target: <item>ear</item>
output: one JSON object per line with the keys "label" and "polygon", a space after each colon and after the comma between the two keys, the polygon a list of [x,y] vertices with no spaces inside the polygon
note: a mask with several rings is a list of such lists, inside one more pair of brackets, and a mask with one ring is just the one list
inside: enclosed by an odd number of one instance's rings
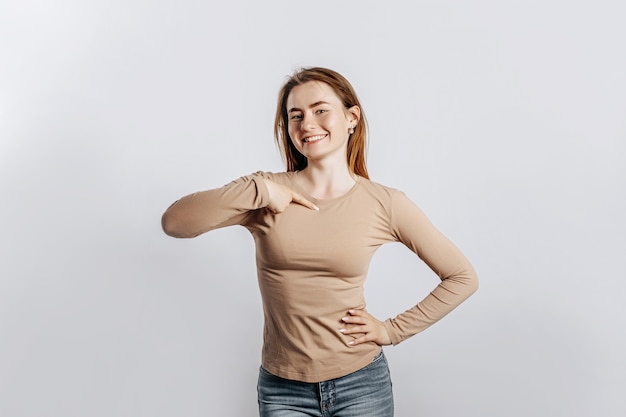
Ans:
{"label": "ear", "polygon": [[355,105],[346,110],[346,116],[348,120],[349,121],[354,123],[354,125],[358,124],[359,121],[361,116],[361,111],[359,106]]}

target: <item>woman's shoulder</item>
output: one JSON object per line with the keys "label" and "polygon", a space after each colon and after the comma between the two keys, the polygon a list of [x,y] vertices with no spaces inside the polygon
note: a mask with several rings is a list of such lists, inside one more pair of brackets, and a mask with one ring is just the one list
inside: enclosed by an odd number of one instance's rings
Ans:
{"label": "woman's shoulder", "polygon": [[282,171],[284,172],[261,171],[257,171],[249,175],[252,177],[259,177],[270,180],[276,182],[286,184],[292,181],[294,172],[288,172]]}
{"label": "woman's shoulder", "polygon": [[363,177],[360,177],[360,183],[361,187],[370,193],[380,198],[384,198],[392,200],[400,196],[405,196],[404,192],[401,191],[393,187],[387,186]]}

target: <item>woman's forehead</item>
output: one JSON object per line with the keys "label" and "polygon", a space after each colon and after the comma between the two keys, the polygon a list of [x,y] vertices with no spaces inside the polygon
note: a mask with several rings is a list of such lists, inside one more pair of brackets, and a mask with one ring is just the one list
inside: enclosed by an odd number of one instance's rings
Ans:
{"label": "woman's forehead", "polygon": [[318,81],[309,81],[305,83],[295,86],[291,91],[287,99],[286,106],[288,109],[293,107],[302,108],[310,107],[316,103],[323,101],[324,102],[341,104],[341,101],[333,89],[326,83]]}

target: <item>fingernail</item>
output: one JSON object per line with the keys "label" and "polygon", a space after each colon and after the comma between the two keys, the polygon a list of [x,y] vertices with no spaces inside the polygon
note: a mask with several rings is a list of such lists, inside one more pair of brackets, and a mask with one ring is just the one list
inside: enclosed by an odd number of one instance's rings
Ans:
{"label": "fingernail", "polygon": [[350,346],[354,345],[354,341],[349,341],[351,342],[348,342],[349,347]]}
{"label": "fingernail", "polygon": [[348,320],[348,317],[343,317],[341,320],[345,322]]}
{"label": "fingernail", "polygon": [[355,310],[350,310],[348,311],[350,314],[354,314],[355,312]]}
{"label": "fingernail", "polygon": [[341,333],[343,333],[347,330],[344,328],[343,328],[339,329],[340,334]]}
{"label": "fingernail", "polygon": [[318,211],[320,210],[319,207],[315,206],[314,205],[314,209]]}

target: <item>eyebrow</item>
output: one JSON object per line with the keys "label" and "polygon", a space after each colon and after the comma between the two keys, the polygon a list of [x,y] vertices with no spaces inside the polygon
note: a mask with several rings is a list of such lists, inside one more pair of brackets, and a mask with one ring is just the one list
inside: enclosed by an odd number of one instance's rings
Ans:
{"label": "eyebrow", "polygon": [[[309,108],[313,108],[323,104],[329,104],[328,102],[321,100],[310,105]],[[299,111],[301,111],[301,109],[294,107],[290,109],[289,108],[288,113]]]}

